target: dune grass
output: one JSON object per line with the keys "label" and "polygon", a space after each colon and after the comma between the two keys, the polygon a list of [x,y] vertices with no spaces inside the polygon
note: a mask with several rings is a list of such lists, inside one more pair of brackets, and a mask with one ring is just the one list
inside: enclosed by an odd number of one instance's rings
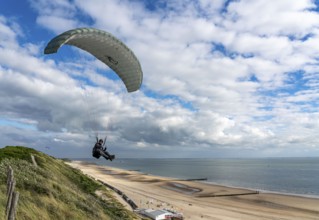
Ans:
{"label": "dune grass", "polygon": [[[58,219],[84,219],[140,219],[136,214],[125,209],[113,196],[111,192],[99,183],[86,176],[79,171],[67,165],[61,160],[54,158],[30,148],[15,146],[8,146],[0,150],[0,219],[4,219],[6,203],[6,192],[7,170],[10,165],[14,171],[14,178],[16,182],[16,189],[20,194],[16,217],[17,220],[22,219],[28,220],[41,219],[45,220]],[[103,199],[95,194],[97,190],[103,193],[103,197],[108,199]],[[31,154],[34,156],[38,166],[34,166],[31,159]]]}

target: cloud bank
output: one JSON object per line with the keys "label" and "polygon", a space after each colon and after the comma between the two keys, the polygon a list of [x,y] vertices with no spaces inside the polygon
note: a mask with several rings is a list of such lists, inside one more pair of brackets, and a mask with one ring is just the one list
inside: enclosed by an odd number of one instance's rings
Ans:
{"label": "cloud bank", "polygon": [[23,25],[23,20],[13,20],[0,14],[0,83],[1,101],[0,114],[1,144],[27,145],[38,148],[50,146],[50,153],[60,156],[86,157],[94,140],[95,133],[108,136],[109,148],[121,157],[177,157],[252,156],[280,156],[319,155],[319,139],[317,134],[319,130],[318,93],[319,16],[316,3],[309,0],[270,2],[265,0],[217,1],[158,1],[152,4],[141,1],[86,1],[82,0],[68,1],[30,1],[30,11],[36,18],[33,25],[51,37],[72,28],[90,26],[108,31],[124,41],[135,53],[142,65],[144,76],[142,90],[128,95],[120,80],[104,65],[84,52],[70,48],[60,55],[44,56],[41,52],[50,38],[35,41],[25,32],[28,28]]}

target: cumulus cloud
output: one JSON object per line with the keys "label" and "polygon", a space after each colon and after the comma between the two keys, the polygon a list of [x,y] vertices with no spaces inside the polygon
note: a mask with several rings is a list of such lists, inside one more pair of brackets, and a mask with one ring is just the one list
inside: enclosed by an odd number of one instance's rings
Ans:
{"label": "cumulus cloud", "polygon": [[[2,129],[7,125],[11,128],[2,135],[3,143],[13,141],[35,145],[65,147],[80,149],[78,156],[94,141],[94,133],[108,134],[108,140],[112,146],[125,156],[134,156],[134,152],[139,150],[149,156],[155,151],[164,157],[168,150],[175,153],[170,156],[178,156],[181,150],[192,152],[193,147],[212,152],[227,148],[257,150],[267,153],[282,151],[298,144],[313,150],[319,141],[315,134],[318,130],[318,73],[318,16],[314,2],[309,0],[270,2],[265,0],[217,1],[159,1],[152,4],[139,1],[68,1],[42,1],[29,1],[36,15],[36,24],[53,34],[80,26],[91,26],[103,29],[117,36],[131,48],[140,60],[144,74],[142,90],[127,95],[120,80],[104,65],[87,54],[78,50],[67,51],[73,56],[59,57],[41,55],[41,44],[23,44],[18,40],[24,37],[22,24],[10,22],[0,15],[0,73]],[[28,137],[22,141],[23,131]]]}

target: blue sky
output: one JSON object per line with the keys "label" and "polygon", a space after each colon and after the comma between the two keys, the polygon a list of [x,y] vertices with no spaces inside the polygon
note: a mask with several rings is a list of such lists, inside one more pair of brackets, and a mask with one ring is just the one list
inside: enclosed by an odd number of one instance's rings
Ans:
{"label": "blue sky", "polygon": [[[89,157],[97,130],[101,136],[107,135],[109,150],[120,157],[264,157],[319,156],[319,92],[319,23],[318,2],[309,0],[283,0],[276,2],[265,0],[246,0],[234,1],[218,0],[178,1],[114,0],[106,1],[64,0],[50,1],[46,0],[12,1],[1,0],[0,19],[0,146],[17,145],[32,147],[58,157]],[[90,55],[78,49],[66,46],[54,55],[44,55],[43,51],[47,43],[55,36],[63,32],[78,27],[93,27],[109,32],[123,41],[136,55],[140,61],[144,75],[142,88],[137,92],[127,93],[123,84],[114,72]]]}

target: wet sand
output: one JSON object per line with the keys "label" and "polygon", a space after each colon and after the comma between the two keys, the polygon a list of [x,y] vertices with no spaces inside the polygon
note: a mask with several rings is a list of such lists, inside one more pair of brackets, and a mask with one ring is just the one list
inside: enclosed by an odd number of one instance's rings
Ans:
{"label": "wet sand", "polygon": [[[161,209],[165,208],[177,211],[183,213],[185,219],[189,219],[193,220],[200,219],[216,219],[225,220],[236,219],[253,220],[260,219],[303,220],[310,219],[319,220],[319,199],[268,193],[258,193],[255,191],[214,185],[196,181],[183,181],[175,179],[149,175],[134,171],[123,170],[111,167],[101,166],[85,163],[78,161],[71,161],[69,165],[96,179],[104,182],[120,190],[136,203],[139,208],[146,208]],[[125,203],[120,197],[117,197],[124,205]],[[127,209],[131,208],[126,204]]]}

